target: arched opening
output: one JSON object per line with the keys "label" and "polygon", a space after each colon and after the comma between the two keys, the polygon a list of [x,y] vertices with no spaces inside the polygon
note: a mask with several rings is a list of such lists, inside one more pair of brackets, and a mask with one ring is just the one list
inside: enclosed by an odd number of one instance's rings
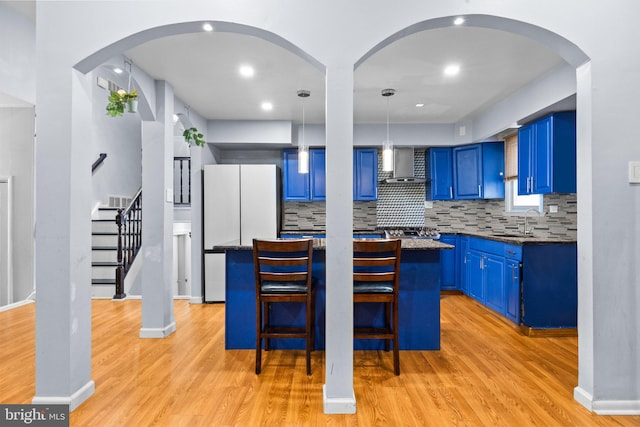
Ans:
{"label": "arched opening", "polygon": [[[579,102],[581,95],[588,100],[589,58],[581,49],[561,36],[543,28],[522,22],[486,15],[462,15],[465,23],[458,28],[454,23],[455,15],[417,23],[394,34],[379,43],[358,60],[355,66],[355,117],[367,117],[366,111],[375,102],[381,116],[385,111],[379,92],[385,88],[404,88],[405,102],[395,99],[396,116],[391,121],[400,135],[394,142],[403,145],[400,123],[427,123],[420,136],[428,141],[419,143],[406,138],[404,145],[422,145],[419,155],[423,157],[422,148],[456,146],[484,141],[502,140],[505,134],[517,134],[514,124],[524,124],[554,111],[577,110],[577,161],[582,163],[591,147],[591,134],[587,130],[592,119],[590,102]],[[538,75],[520,80],[519,87],[502,94],[498,92],[489,107],[477,105],[472,98],[465,98],[473,88],[446,81],[441,72],[446,59],[455,58],[458,53],[452,39],[460,38],[458,57],[467,61],[474,53],[463,50],[470,47],[487,61],[500,61],[491,47],[503,55],[516,54],[498,41],[500,34],[525,39],[533,51],[531,58],[519,57],[521,66],[526,66],[526,61],[539,54],[548,67],[537,70]],[[516,228],[524,219],[505,213],[503,205],[474,201],[436,202],[428,200],[429,209],[423,209],[426,227],[435,228],[442,233],[454,233],[481,229],[491,231],[496,221],[499,227]],[[578,222],[578,216],[591,210],[587,196],[591,191],[587,170],[591,164],[578,164],[578,193],[545,195],[543,216],[557,211],[558,206],[578,206],[577,212],[571,208],[566,222],[565,237],[574,240],[588,260],[592,255],[588,242],[591,233],[586,222]],[[585,304],[578,307],[576,315],[578,324],[583,326],[578,344],[581,358],[591,351],[592,332],[584,319],[592,316],[591,308]],[[397,64],[389,63],[386,78],[377,81],[383,85],[373,86],[367,78],[373,68],[384,69],[385,62],[399,53],[402,63],[416,68],[402,70]],[[466,61],[461,72],[484,74],[486,87],[492,86],[491,77],[499,75],[500,70],[479,67],[477,62]],[[574,289],[573,304],[592,291],[590,281],[578,272],[583,281]],[[467,112],[446,100],[447,96],[464,99]],[[575,398],[590,409],[590,403],[576,386]],[[590,262],[576,256],[577,270],[586,270]],[[508,69],[509,65],[505,60],[507,71],[502,78],[512,80],[509,73],[518,73],[519,68]],[[437,134],[438,126],[445,126],[450,135]],[[406,88],[421,86],[432,91],[411,91]],[[464,212],[468,203],[473,212],[465,219]],[[493,43],[483,45],[492,35],[497,35]],[[417,193],[417,206],[421,203],[421,189]],[[462,36],[466,28],[470,31],[469,39]],[[432,183],[427,183],[426,193],[428,198]],[[536,101],[533,90],[542,95]],[[486,215],[486,222],[477,218]],[[484,84],[479,78],[474,84]],[[365,101],[358,105],[358,97]]]}

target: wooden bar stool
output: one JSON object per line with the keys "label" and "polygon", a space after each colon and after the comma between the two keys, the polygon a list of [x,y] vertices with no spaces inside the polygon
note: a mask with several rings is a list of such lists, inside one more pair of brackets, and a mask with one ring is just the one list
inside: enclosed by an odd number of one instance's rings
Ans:
{"label": "wooden bar stool", "polygon": [[371,240],[354,240],[353,247],[354,254],[353,263],[354,270],[353,277],[353,303],[384,303],[385,307],[384,327],[362,326],[354,327],[354,338],[361,339],[385,339],[385,350],[389,352],[389,344],[393,342],[394,375],[400,375],[398,328],[398,290],[400,266],[401,243],[399,239],[373,239]]}
{"label": "wooden bar stool", "polygon": [[[306,350],[306,374],[311,376],[311,361],[310,354],[314,346],[315,289],[312,285],[312,239],[297,239],[267,240],[253,239],[253,247],[254,265],[256,285],[256,375],[261,373],[261,359],[262,340],[264,340],[265,350],[269,350],[269,339],[274,338],[304,338]],[[304,327],[275,326],[270,324],[269,306],[273,303],[290,303],[292,302],[305,303],[306,319]]]}

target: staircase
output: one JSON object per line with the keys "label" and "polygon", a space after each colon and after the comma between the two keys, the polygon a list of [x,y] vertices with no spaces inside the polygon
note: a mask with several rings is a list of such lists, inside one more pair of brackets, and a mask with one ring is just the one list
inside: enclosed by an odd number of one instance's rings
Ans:
{"label": "staircase", "polygon": [[118,236],[115,218],[117,213],[117,208],[99,208],[97,213],[96,218],[92,219],[92,274],[91,278],[93,298],[105,298],[112,299],[115,293],[117,258],[117,240]]}

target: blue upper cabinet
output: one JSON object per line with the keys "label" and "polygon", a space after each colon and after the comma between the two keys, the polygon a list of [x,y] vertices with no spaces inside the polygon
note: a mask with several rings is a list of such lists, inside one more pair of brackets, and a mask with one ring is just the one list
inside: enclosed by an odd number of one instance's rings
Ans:
{"label": "blue upper cabinet", "polygon": [[483,199],[504,198],[504,142],[486,142],[477,144],[456,147],[452,148],[453,168],[453,191],[454,199]]}
{"label": "blue upper cabinet", "polygon": [[310,189],[310,200],[315,201],[321,201],[326,200],[326,160],[325,149],[309,149],[310,165],[309,169]]}
{"label": "blue upper cabinet", "polygon": [[519,129],[518,136],[518,190],[520,194],[576,193],[576,128],[575,111],[554,113],[544,117]]}
{"label": "blue upper cabinet", "polygon": [[310,198],[309,174],[298,174],[298,153],[297,149],[288,149],[283,151],[283,199],[286,201],[308,201]]}
{"label": "blue upper cabinet", "polygon": [[354,186],[353,195],[355,201],[373,201],[377,200],[378,161],[378,150],[375,148],[358,148],[354,150],[354,166],[353,168],[354,178],[353,182]]}
{"label": "blue upper cabinet", "polygon": [[[322,148],[314,148],[309,150],[309,174],[298,174],[298,166],[297,149],[287,149],[283,151],[283,168],[284,172],[283,181],[283,201],[326,201],[326,151]],[[354,150],[354,200],[365,201],[377,200],[378,152],[377,148],[359,148]]]}
{"label": "blue upper cabinet", "polygon": [[431,148],[429,152],[431,187],[432,195],[432,200],[449,200],[453,199],[453,174],[452,151],[451,147],[439,147],[437,148]]}
{"label": "blue upper cabinet", "polygon": [[481,198],[482,190],[481,186],[482,172],[482,150],[478,143],[473,145],[462,146],[453,148],[453,155],[454,171],[453,175],[454,191],[454,199],[477,199]]}

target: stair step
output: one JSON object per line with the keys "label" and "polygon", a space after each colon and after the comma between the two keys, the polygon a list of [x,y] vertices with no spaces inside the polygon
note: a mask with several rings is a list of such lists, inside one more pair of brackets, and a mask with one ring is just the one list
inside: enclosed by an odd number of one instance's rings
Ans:
{"label": "stair step", "polygon": [[117,246],[92,246],[92,250],[101,251],[117,251]]}
{"label": "stair step", "polygon": [[92,262],[92,267],[117,267],[117,262],[103,261],[99,261],[101,262]]}
{"label": "stair step", "polygon": [[105,278],[101,278],[103,279],[92,279],[91,281],[92,285],[116,285],[115,278],[111,279]]}

